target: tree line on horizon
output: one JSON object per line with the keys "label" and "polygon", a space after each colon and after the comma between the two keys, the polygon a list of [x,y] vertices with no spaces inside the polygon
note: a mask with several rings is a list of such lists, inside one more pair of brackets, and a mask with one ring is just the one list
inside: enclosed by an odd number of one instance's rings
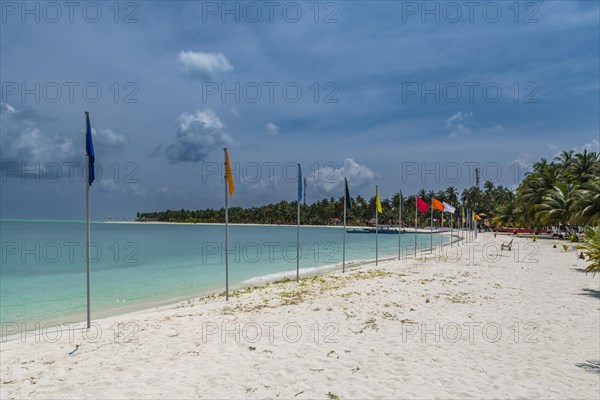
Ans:
{"label": "tree line on horizon", "polygon": [[[600,221],[600,157],[597,152],[584,152],[564,151],[551,162],[544,159],[534,164],[532,172],[528,173],[515,191],[501,185],[497,186],[491,181],[484,182],[483,190],[476,186],[464,189],[460,195],[456,187],[452,186],[438,192],[421,189],[418,194],[428,205],[433,197],[459,208],[470,209],[487,217],[487,222],[492,226],[521,227],[537,227],[559,225],[597,225]],[[280,224],[296,225],[297,201],[282,201],[277,203],[249,208],[229,207],[229,223]],[[309,225],[340,225],[343,221],[344,197],[330,197],[306,205],[301,204],[301,223]],[[225,209],[207,209],[200,210],[172,210],[137,213],[137,221],[209,223],[224,222]],[[352,208],[347,210],[347,225],[352,226],[362,226],[371,224],[374,218],[375,196],[367,199],[359,195],[352,198]],[[398,211],[400,192],[389,198],[381,199],[382,212],[379,216],[379,224],[398,224]],[[415,195],[403,196],[402,226],[414,226]],[[430,214],[419,214],[419,226],[427,226],[430,222]],[[434,218],[440,218],[442,212],[434,211]],[[445,218],[448,225],[449,214],[445,213]]]}

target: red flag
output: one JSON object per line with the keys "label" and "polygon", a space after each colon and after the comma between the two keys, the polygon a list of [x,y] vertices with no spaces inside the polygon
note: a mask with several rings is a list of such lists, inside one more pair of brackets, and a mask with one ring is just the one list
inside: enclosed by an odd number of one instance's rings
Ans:
{"label": "red flag", "polygon": [[426,213],[427,212],[429,208],[428,204],[424,201],[418,196],[417,197],[417,207],[422,213]]}

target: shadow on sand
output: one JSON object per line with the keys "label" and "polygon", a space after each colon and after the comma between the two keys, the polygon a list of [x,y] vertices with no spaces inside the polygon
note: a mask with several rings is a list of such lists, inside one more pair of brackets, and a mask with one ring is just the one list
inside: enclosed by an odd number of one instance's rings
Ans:
{"label": "shadow on sand", "polygon": [[579,295],[587,296],[595,298],[600,299],[600,290],[590,289],[583,289],[581,294]]}
{"label": "shadow on sand", "polygon": [[586,362],[582,363],[577,363],[576,366],[583,369],[587,372],[596,374],[600,374],[600,360],[587,360]]}

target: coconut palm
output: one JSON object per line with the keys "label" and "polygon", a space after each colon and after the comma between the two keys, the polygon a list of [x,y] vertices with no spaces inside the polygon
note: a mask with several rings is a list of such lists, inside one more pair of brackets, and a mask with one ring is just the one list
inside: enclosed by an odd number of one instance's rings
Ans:
{"label": "coconut palm", "polygon": [[581,153],[576,154],[571,167],[573,180],[574,179],[580,183],[583,183],[590,179],[595,177],[600,173],[599,162],[600,164],[599,155],[594,152],[588,153],[586,149]]}
{"label": "coconut palm", "polygon": [[562,151],[560,155],[559,155],[554,158],[554,162],[559,165],[562,170],[563,176],[567,177],[571,171],[571,167],[574,161],[574,150],[568,151]]}
{"label": "coconut palm", "polygon": [[473,186],[473,187],[463,190],[461,197],[462,202],[466,208],[476,210],[479,212],[486,211],[483,206],[484,202],[483,196],[481,190],[477,187]]}
{"label": "coconut palm", "polygon": [[546,159],[543,159],[539,162],[533,164],[533,172],[528,174],[519,186],[517,190],[517,207],[522,210],[521,222],[525,224],[540,225],[538,220],[535,215],[537,211],[536,207],[542,203],[543,197],[549,190],[553,189],[559,180],[560,176],[560,170],[556,164],[548,163]]}
{"label": "coconut palm", "polygon": [[587,272],[592,272],[595,276],[595,273],[600,272],[600,227],[596,226],[597,227],[586,226],[584,233],[584,242],[580,245],[576,246],[578,249],[582,249],[585,256],[587,256],[591,263],[586,269]]}
{"label": "coconut palm", "polygon": [[458,203],[458,193],[457,189],[453,186],[449,186],[446,190],[446,197],[449,203],[453,205],[457,205]]}
{"label": "coconut palm", "polygon": [[555,224],[559,223],[563,224],[574,222],[572,208],[578,197],[577,187],[572,184],[560,182],[555,185],[553,189],[547,192],[547,194],[542,197],[542,203],[535,206],[536,212],[534,216],[544,224]]}
{"label": "coconut palm", "polygon": [[492,223],[499,226],[506,226],[513,227],[517,226],[520,216],[520,211],[517,207],[514,199],[512,199],[504,204],[498,207],[494,211],[495,216],[492,219]]}
{"label": "coconut palm", "polygon": [[578,190],[578,197],[573,206],[574,210],[574,218],[577,223],[594,225],[598,225],[600,222],[600,179],[595,179],[583,184]]}

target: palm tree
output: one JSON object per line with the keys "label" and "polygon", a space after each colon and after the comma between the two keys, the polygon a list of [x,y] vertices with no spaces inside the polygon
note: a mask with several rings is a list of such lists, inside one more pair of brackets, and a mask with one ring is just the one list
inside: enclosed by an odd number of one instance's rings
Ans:
{"label": "palm tree", "polygon": [[473,186],[464,190],[461,196],[462,201],[465,207],[475,210],[478,212],[486,211],[482,205],[483,203],[482,194],[481,190],[477,187]]}
{"label": "palm tree", "polygon": [[554,158],[554,162],[558,164],[562,170],[562,176],[567,177],[571,171],[571,167],[575,158],[573,156],[575,151],[571,150],[569,151],[562,151],[560,155],[559,155]]}
{"label": "palm tree", "polygon": [[587,226],[585,229],[585,234],[584,241],[581,245],[577,246],[578,249],[582,249],[584,254],[588,256],[588,259],[592,262],[586,269],[587,272],[592,272],[594,275],[598,272],[600,272],[600,227],[596,226],[596,227]]}
{"label": "palm tree", "polygon": [[533,165],[533,171],[527,175],[517,190],[517,206],[522,210],[521,222],[525,224],[531,224],[539,226],[539,220],[536,219],[536,211],[535,207],[542,203],[543,197],[548,191],[554,188],[560,177],[560,170],[557,165],[552,163],[548,164],[545,158]]}
{"label": "palm tree", "polygon": [[573,222],[572,213],[572,208],[578,196],[577,187],[572,184],[560,182],[555,185],[553,189],[547,192],[547,194],[542,197],[542,203],[536,206],[536,210],[535,217],[545,224],[551,224],[562,223],[563,225],[567,223]]}
{"label": "palm tree", "polygon": [[582,185],[578,190],[578,196],[573,206],[574,212],[574,218],[577,223],[593,225],[596,225],[600,223],[600,179],[592,180]]}
{"label": "palm tree", "polygon": [[492,223],[496,225],[514,227],[518,224],[520,211],[516,206],[516,202],[512,199],[505,204],[501,205],[494,210],[495,215],[492,219]]}
{"label": "palm tree", "polygon": [[458,192],[455,186],[450,186],[445,190],[448,202],[453,205],[457,205],[458,203]]}
{"label": "palm tree", "polygon": [[597,175],[600,171],[599,170],[599,155],[594,152],[588,153],[586,148],[583,153],[576,154],[572,166],[572,170],[573,178],[580,183],[583,183]]}

